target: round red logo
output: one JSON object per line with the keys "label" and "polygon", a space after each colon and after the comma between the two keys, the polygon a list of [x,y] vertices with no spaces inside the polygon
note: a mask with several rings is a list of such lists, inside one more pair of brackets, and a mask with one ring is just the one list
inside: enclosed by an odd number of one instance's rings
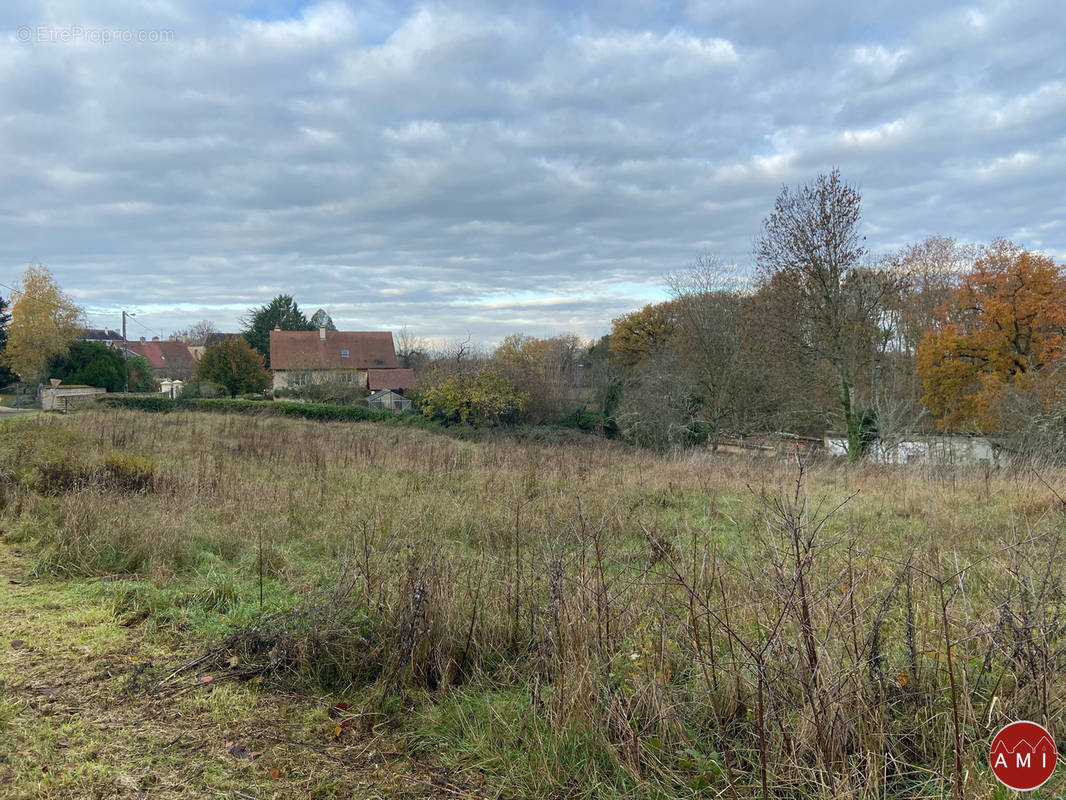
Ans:
{"label": "round red logo", "polygon": [[1056,745],[1050,733],[1041,725],[1028,721],[1018,721],[1005,726],[993,738],[990,751],[990,763],[995,776],[1009,788],[1020,791],[1034,790],[1045,783],[1053,773],[1057,760]]}

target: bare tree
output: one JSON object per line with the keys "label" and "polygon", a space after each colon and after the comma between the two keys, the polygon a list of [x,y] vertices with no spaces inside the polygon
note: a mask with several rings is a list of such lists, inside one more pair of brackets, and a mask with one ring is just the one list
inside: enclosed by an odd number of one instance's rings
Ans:
{"label": "bare tree", "polygon": [[696,387],[679,363],[683,357],[676,348],[663,349],[656,357],[648,359],[624,378],[624,387],[615,417],[621,434],[636,445],[664,451],[693,444],[697,441],[700,413],[696,399]]}
{"label": "bare tree", "polygon": [[952,238],[937,235],[884,256],[879,262],[879,269],[893,277],[896,292],[882,312],[883,324],[888,334],[887,347],[867,376],[872,384],[871,395],[877,418],[877,434],[883,451],[890,452],[898,444],[929,426],[931,419],[929,411],[921,402],[923,391],[922,381],[916,372],[916,349],[923,336],[938,326],[937,310],[953,295],[961,276],[971,267],[976,256],[976,247],[959,243]]}
{"label": "bare tree", "polygon": [[523,413],[528,422],[556,422],[574,411],[581,404],[580,377],[582,356],[590,345],[575,334],[565,334],[543,339],[516,333],[505,338],[493,353],[492,360],[502,372],[519,390],[531,395]]}
{"label": "bare tree", "polygon": [[744,283],[736,267],[723,265],[715,255],[705,254],[688,271],[668,276],[668,283],[674,295],[678,330],[677,345],[684,355],[681,361],[682,368],[689,373],[698,397],[701,416],[707,426],[713,450],[717,449],[722,428],[727,419],[735,415],[742,400],[745,300],[740,290]]}
{"label": "bare tree", "polygon": [[455,339],[439,344],[428,354],[427,371],[432,371],[439,377],[455,377],[461,380],[465,380],[473,376],[488,359],[483,347],[473,342],[468,334],[465,339]]}
{"label": "bare tree", "polygon": [[876,420],[877,436],[882,455],[895,452],[899,445],[918,433],[932,421],[927,409],[919,402],[922,392],[922,380],[915,372],[913,354],[893,346],[880,357],[870,376]]}
{"label": "bare tree", "polygon": [[191,326],[188,332],[191,339],[198,340],[204,340],[208,334],[219,332],[216,326],[212,321],[204,319],[197,322]]}
{"label": "bare tree", "polygon": [[848,457],[854,461],[861,455],[861,416],[855,407],[853,395],[860,372],[877,352],[876,341],[884,338],[883,311],[898,290],[898,280],[889,273],[864,266],[865,248],[858,228],[861,218],[861,196],[858,190],[842,180],[838,169],[826,175],[821,173],[813,183],[794,190],[784,186],[776,201],[774,210],[764,222],[764,233],[755,248],[756,262],[765,281],[780,276],[796,287],[798,304],[794,312],[803,315],[807,323],[792,345],[816,352],[831,368],[848,439]]}
{"label": "bare tree", "polygon": [[971,268],[977,255],[977,249],[972,245],[960,244],[950,237],[932,236],[918,244],[910,245],[885,257],[882,263],[883,268],[896,274],[900,282],[899,300],[889,312],[896,336],[896,346],[905,351],[913,353],[922,336],[937,325],[937,309],[950,298],[958,284],[960,276]]}
{"label": "bare tree", "polygon": [[404,326],[398,332],[395,337],[395,351],[401,367],[413,369],[420,373],[430,360],[429,347],[425,339],[413,335],[408,327]]}

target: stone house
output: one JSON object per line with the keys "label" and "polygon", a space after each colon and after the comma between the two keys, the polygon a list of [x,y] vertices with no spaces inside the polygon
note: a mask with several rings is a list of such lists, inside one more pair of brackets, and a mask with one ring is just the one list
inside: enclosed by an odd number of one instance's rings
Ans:
{"label": "stone house", "polygon": [[326,383],[352,384],[371,391],[385,389],[401,392],[414,384],[413,370],[399,368],[391,332],[365,332],[331,331],[321,326],[317,331],[284,331],[277,329],[270,332],[270,356],[274,390]]}

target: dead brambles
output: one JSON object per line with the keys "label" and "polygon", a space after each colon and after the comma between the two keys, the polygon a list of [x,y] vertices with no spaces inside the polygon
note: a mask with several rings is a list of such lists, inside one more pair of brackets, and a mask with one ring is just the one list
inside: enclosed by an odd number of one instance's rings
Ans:
{"label": "dead brambles", "polygon": [[[789,464],[702,454],[663,458],[591,438],[580,447],[488,442],[472,445],[423,432],[271,418],[112,412],[79,414],[59,421],[44,436],[65,436],[75,421],[79,432],[66,448],[88,464],[121,450],[155,464],[149,492],[129,492],[77,485],[55,495],[25,484],[7,484],[2,528],[41,545],[60,575],[137,574],[108,588],[132,625],[158,625],[205,643],[212,658],[169,677],[180,664],[151,672],[156,692],[209,690],[212,683],[253,679],[262,687],[336,692],[376,725],[388,719],[416,752],[430,752],[453,767],[475,760],[506,795],[826,798],[993,796],[983,760],[984,741],[1004,721],[1022,716],[1066,728],[1066,583],[1054,565],[1062,555],[1063,506],[1053,490],[1066,475],[910,468],[847,469],[835,463]],[[0,443],[0,468],[13,473],[39,445],[28,435],[21,444]]]}

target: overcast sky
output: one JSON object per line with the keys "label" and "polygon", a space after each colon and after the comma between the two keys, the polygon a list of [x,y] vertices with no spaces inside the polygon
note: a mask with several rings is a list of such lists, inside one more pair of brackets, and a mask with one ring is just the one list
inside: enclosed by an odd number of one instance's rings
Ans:
{"label": "overcast sky", "polygon": [[1066,15],[1060,1],[947,3],[768,0],[435,3],[250,0],[5,0],[0,9],[0,173],[6,190],[0,204],[0,282],[12,285],[29,262],[44,262],[101,326],[117,327],[122,307],[138,314],[130,334],[169,333],[204,317],[231,331],[247,308],[288,292],[309,312],[323,306],[342,329],[410,328],[414,334],[492,342],[511,332],[602,334],[613,317],[664,296],[663,278],[707,251],[747,269],[754,239],[782,184],[796,185],[836,166],[863,192],[865,233],[872,250],[888,250],[938,233],[980,243],[1002,235],[1066,262]]}

